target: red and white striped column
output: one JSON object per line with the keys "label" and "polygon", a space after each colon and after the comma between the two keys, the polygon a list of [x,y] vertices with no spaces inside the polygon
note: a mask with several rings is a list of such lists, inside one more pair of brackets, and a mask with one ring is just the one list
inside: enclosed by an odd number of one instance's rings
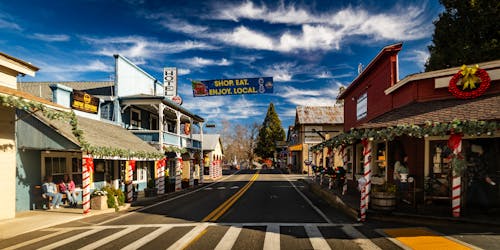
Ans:
{"label": "red and white striped column", "polygon": [[127,201],[129,203],[133,201],[133,173],[135,166],[135,160],[129,160],[127,161],[126,162],[126,177],[125,182],[127,186],[127,197],[126,195]]}
{"label": "red and white striped column", "polygon": [[82,196],[83,214],[88,214],[90,211],[90,183],[91,185],[90,177],[93,167],[93,159],[90,157],[83,157],[82,166],[82,180],[83,192]]}
{"label": "red and white striped column", "polygon": [[183,161],[180,153],[176,153],[176,164],[175,189],[177,191],[182,189],[182,167]]}
{"label": "red and white striped column", "polygon": [[165,190],[165,165],[166,163],[165,158],[156,162],[156,185],[158,192],[158,194],[164,194]]}
{"label": "red and white striped column", "polygon": [[[455,169],[453,166],[452,189],[452,213],[453,217],[460,217],[461,209],[461,173],[455,171]],[[462,147],[462,134],[451,134],[448,143],[449,148],[453,150],[454,157],[461,157]]]}
{"label": "red and white striped column", "polygon": [[361,191],[360,214],[360,220],[365,222],[366,218],[366,212],[368,208],[370,199],[370,196],[369,196],[371,188],[371,161],[372,145],[371,141],[367,140],[368,139],[363,139],[362,143],[363,145],[364,167],[364,177],[366,181],[365,185],[364,186]]}

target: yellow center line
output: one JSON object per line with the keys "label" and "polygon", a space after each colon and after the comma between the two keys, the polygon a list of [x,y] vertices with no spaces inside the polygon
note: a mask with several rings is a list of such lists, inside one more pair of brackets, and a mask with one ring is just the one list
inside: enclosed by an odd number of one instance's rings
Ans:
{"label": "yellow center line", "polygon": [[250,187],[253,183],[258,177],[260,170],[258,172],[253,175],[249,182],[241,189],[238,192],[233,195],[222,204],[214,210],[208,215],[204,218],[203,217],[202,222],[212,221],[213,222],[217,220],[219,218],[237,201]]}
{"label": "yellow center line", "polygon": [[191,245],[198,241],[207,231],[207,228],[205,229],[201,232],[186,245],[183,249],[184,250],[188,249]]}
{"label": "yellow center line", "polygon": [[386,234],[402,243],[407,246],[413,249],[420,249],[424,250],[433,248],[434,249],[471,249],[471,248],[458,242],[449,239],[424,228],[400,228],[396,229],[385,229],[383,230]]}

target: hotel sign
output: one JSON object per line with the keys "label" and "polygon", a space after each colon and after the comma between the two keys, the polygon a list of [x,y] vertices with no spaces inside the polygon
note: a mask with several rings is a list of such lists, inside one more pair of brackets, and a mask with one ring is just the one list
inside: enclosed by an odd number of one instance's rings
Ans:
{"label": "hotel sign", "polygon": [[71,106],[74,109],[85,112],[96,114],[98,113],[99,103],[99,98],[91,96],[91,95],[86,93],[82,91],[78,91],[74,90],[72,95]]}

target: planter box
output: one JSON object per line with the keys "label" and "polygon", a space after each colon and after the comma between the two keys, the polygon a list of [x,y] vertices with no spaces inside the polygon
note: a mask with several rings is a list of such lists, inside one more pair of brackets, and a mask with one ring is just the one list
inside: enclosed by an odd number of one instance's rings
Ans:
{"label": "planter box", "polygon": [[370,203],[372,208],[376,210],[391,211],[395,209],[396,205],[396,194],[394,193],[380,192],[372,192],[371,196],[370,197]]}
{"label": "planter box", "polygon": [[91,198],[90,203],[91,209],[97,210],[101,210],[106,209],[108,208],[107,203],[107,196],[95,196]]}

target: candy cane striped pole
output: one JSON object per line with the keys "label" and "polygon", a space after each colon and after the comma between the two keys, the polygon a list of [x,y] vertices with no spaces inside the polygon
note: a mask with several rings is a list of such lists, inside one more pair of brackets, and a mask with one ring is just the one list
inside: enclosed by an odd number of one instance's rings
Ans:
{"label": "candy cane striped pole", "polygon": [[182,164],[182,158],[180,153],[176,153],[176,169],[175,190],[181,190],[182,188],[181,178],[182,178],[181,174]]}
{"label": "candy cane striped pole", "polygon": [[164,194],[165,190],[165,170],[164,172],[165,166],[165,159],[163,159],[158,161],[158,164],[156,169],[157,173],[157,180],[156,185],[158,190],[158,194]]}
{"label": "candy cane striped pole", "polygon": [[87,157],[83,157],[82,168],[82,178],[83,192],[82,196],[83,214],[88,214],[90,211],[90,167],[87,162],[90,159]]}
{"label": "candy cane striped pole", "polygon": [[[453,217],[460,217],[461,207],[461,178],[460,173],[453,171],[452,188],[452,211]],[[462,140],[460,140],[456,149],[455,148],[453,152],[457,157],[460,153],[461,155],[462,145]]]}
{"label": "candy cane striped pole", "polygon": [[369,204],[369,199],[370,199],[369,195],[371,187],[371,157],[372,147],[371,142],[365,139],[362,141],[363,145],[364,167],[364,177],[366,180],[366,182],[363,189],[362,190],[361,194],[360,211],[360,217],[361,221],[365,221],[366,219],[366,212],[368,208]]}
{"label": "candy cane striped pole", "polygon": [[127,161],[126,164],[126,174],[127,180],[126,178],[127,188],[127,202],[131,203],[133,200],[133,173],[132,166],[130,161]]}

